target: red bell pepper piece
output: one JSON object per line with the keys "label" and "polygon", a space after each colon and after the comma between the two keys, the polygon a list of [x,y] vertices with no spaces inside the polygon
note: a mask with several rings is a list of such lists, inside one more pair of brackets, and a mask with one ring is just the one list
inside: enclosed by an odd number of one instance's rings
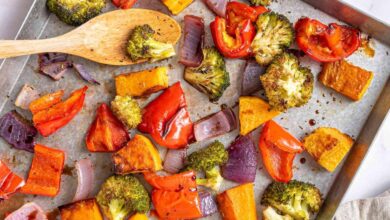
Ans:
{"label": "red bell pepper piece", "polygon": [[262,131],[262,134],[266,142],[274,145],[280,149],[287,152],[292,153],[300,153],[304,150],[303,145],[299,140],[292,135],[282,127],[275,122],[271,120],[264,124]]}
{"label": "red bell pepper piece", "polygon": [[0,201],[8,199],[10,195],[11,195],[20,189],[25,183],[23,179],[14,173],[1,161],[0,162]]}
{"label": "red bell pepper piece", "polygon": [[65,157],[65,153],[60,150],[47,147],[42,145],[36,144],[34,148],[34,156],[27,180],[26,185],[21,188],[20,192],[27,194],[33,194],[54,197],[57,195],[60,189],[61,176],[63,169]]}
{"label": "red bell pepper piece", "polygon": [[86,139],[86,145],[88,150],[92,152],[114,152],[118,150],[126,144],[130,139],[130,137],[125,127],[121,121],[117,119],[108,106],[104,103],[100,105],[97,111],[97,115],[95,119],[89,129]]}
{"label": "red bell pepper piece", "polygon": [[197,186],[196,181],[196,173],[193,171],[188,171],[183,173],[167,176],[160,176],[155,173],[144,173],[144,177],[147,182],[156,189],[175,191],[185,188],[190,189],[196,189]]}
{"label": "red bell pepper piece", "polygon": [[136,0],[112,0],[112,3],[117,7],[123,9],[129,9],[138,1]]}
{"label": "red bell pepper piece", "polygon": [[268,9],[262,6],[252,7],[244,3],[238,2],[229,2],[227,5],[226,9],[227,21],[227,30],[228,34],[233,35],[235,35],[238,25],[243,21],[248,19],[252,22],[255,22],[260,14],[262,14],[268,11]]}
{"label": "red bell pepper piece", "polygon": [[182,190],[178,192],[161,190],[152,190],[152,201],[160,219],[172,220],[183,219],[196,219],[202,217],[202,214],[200,208],[200,203],[197,191]]}
{"label": "red bell pepper piece", "polygon": [[250,47],[255,35],[255,29],[253,25],[249,19],[245,20],[238,24],[237,28],[235,30],[235,38],[229,35],[226,30],[226,20],[220,17],[216,17],[216,18],[210,25],[212,35],[214,43],[223,56],[230,58],[240,58],[247,57],[251,53]]}
{"label": "red bell pepper piece", "polygon": [[152,201],[158,215],[161,219],[167,219],[171,220],[182,219],[192,219],[202,217],[196,182],[196,175],[194,171],[189,171],[187,172],[181,173],[169,176],[159,176],[154,173],[144,173],[145,180],[154,187],[152,194]]}
{"label": "red bell pepper piece", "polygon": [[137,128],[142,132],[151,134],[152,138],[160,145],[169,148],[175,149],[185,147],[193,138],[193,124],[187,110],[187,106],[183,90],[179,81],[166,90],[158,97],[146,106],[143,111],[142,122]]}
{"label": "red bell pepper piece", "polygon": [[293,174],[292,169],[293,163],[296,153],[300,153],[303,151],[303,147],[302,143],[272,120],[265,123],[262,131],[259,142],[259,146],[263,161],[265,167],[272,178],[277,181],[282,182],[289,182],[292,178]]}
{"label": "red bell pepper piece", "polygon": [[[62,102],[56,101],[55,105],[51,100],[46,98],[50,96],[45,96],[40,98],[36,101],[41,103],[40,106],[48,106],[47,108],[33,113],[33,119],[34,125],[41,134],[42,136],[46,137],[52,134],[70,122],[77,114],[82,108],[84,103],[85,97],[85,93],[88,88],[86,86],[82,88],[73,92],[68,99]],[[46,103],[42,100],[47,100],[48,102]]]}
{"label": "red bell pepper piece", "polygon": [[297,43],[301,50],[302,50],[313,59],[322,62],[334,62],[345,58],[349,56],[359,48],[361,42],[360,37],[360,33],[358,30],[351,27],[340,25],[333,23],[329,24],[328,26],[314,19],[312,19],[305,17],[307,18],[301,18],[295,25]]}

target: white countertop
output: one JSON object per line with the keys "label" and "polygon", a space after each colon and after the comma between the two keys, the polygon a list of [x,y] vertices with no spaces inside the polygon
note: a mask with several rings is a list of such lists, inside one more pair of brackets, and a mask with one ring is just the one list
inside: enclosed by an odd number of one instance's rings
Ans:
{"label": "white countertop", "polygon": [[[390,174],[389,170],[390,164],[390,113],[382,125],[382,127],[369,151],[367,158],[363,163],[359,171],[347,193],[344,200],[345,201],[375,196],[390,188]],[[24,19],[26,14],[28,11],[33,0],[0,0],[0,39],[13,39]],[[383,21],[386,23],[390,24],[390,16],[388,12],[390,8],[390,0],[343,0],[361,9]]]}

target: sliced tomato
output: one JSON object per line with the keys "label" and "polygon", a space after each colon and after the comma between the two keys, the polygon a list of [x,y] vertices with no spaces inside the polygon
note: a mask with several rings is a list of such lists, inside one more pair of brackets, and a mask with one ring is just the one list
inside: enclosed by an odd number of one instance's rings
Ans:
{"label": "sliced tomato", "polygon": [[305,17],[300,19],[295,25],[296,35],[296,40],[299,47],[303,51],[313,59],[322,62],[334,62],[345,58],[349,56],[358,49],[361,43],[360,36],[360,32],[354,28],[334,23],[329,24],[328,26],[316,20]]}

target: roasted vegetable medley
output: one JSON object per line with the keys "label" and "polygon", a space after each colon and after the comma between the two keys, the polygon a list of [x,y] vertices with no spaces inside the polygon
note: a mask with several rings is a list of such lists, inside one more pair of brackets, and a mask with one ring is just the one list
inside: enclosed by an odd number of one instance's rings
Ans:
{"label": "roasted vegetable medley", "polygon": [[[60,81],[71,66],[83,80],[95,87],[103,86],[111,102],[94,102],[88,98],[94,91],[85,86],[72,92],[65,88],[45,92],[25,84],[15,102],[17,109],[4,114],[0,119],[0,136],[9,144],[3,152],[24,150],[23,154],[32,154],[32,163],[26,179],[18,175],[20,170],[0,159],[0,205],[5,204],[17,193],[56,198],[62,192],[63,174],[74,159],[78,178],[78,185],[73,199],[58,207],[61,220],[146,220],[152,217],[170,220],[193,219],[214,215],[226,220],[258,220],[257,206],[261,205],[264,220],[309,220],[319,211],[323,200],[320,190],[315,185],[294,179],[294,158],[306,150],[322,168],[322,172],[334,172],[353,145],[353,139],[336,128],[320,127],[304,137],[299,137],[278,118],[288,111],[293,111],[309,103],[316,88],[316,80],[311,69],[290,49],[295,45],[314,62],[324,62],[318,81],[354,101],[362,100],[374,77],[373,73],[344,60],[358,49],[360,42],[360,33],[356,29],[334,23],[326,25],[312,18],[301,18],[296,21],[268,8],[272,0],[229,1],[225,0],[203,0],[206,6],[216,14],[207,32],[203,16],[187,14],[185,9],[195,0],[156,0],[151,2],[165,6],[174,15],[185,13],[183,24],[183,40],[178,52],[180,58],[175,60],[176,48],[174,44],[157,41],[155,37],[161,33],[147,22],[130,30],[126,45],[121,45],[133,63],[159,62],[159,66],[149,69],[140,64],[130,71],[115,75],[101,85],[84,66],[69,60],[65,54],[47,53],[39,55],[39,72],[53,80]],[[47,0],[47,8],[66,24],[77,26],[100,14],[106,5],[105,0]],[[66,158],[67,146],[50,147],[38,143],[46,139],[68,138],[64,132],[66,125],[85,134],[85,140],[78,140],[89,154],[88,158]],[[46,219],[47,208],[28,202],[9,215],[4,219]],[[231,106],[222,105],[221,109],[201,118],[206,106],[197,106],[202,112],[194,112],[192,107],[198,105],[191,94],[205,94],[199,97],[213,104],[238,103]],[[254,186],[259,178],[259,166],[265,170],[270,183],[261,196],[255,193]],[[240,73],[242,77],[232,77],[229,66],[235,58],[247,59],[247,63]],[[111,162],[103,166],[112,167],[110,174],[97,173],[100,167],[93,168],[100,158],[95,155],[108,156]],[[88,131],[80,129],[74,119],[79,114],[88,114],[90,119]],[[122,11],[138,5],[136,0],[111,0]],[[227,145],[223,136],[238,129],[240,134]],[[173,70],[166,62],[177,62],[184,67]],[[183,80],[175,82],[168,79],[179,72]],[[233,94],[230,87],[238,87],[242,94]],[[102,183],[95,180],[96,176],[108,177]],[[194,149],[193,143],[201,144],[201,149]],[[235,186],[226,189],[226,181]],[[254,133],[260,134],[257,141]],[[262,203],[256,204],[255,197]]]}

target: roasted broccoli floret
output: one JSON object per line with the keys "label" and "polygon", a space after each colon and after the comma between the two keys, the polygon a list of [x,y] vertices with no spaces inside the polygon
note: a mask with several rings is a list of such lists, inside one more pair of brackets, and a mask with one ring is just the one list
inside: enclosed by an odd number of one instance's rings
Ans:
{"label": "roasted broccoli floret", "polygon": [[266,95],[272,108],[280,111],[284,111],[292,107],[298,107],[307,103],[310,99],[313,91],[314,82],[314,78],[309,68],[304,67],[300,67],[298,58],[291,54],[287,53],[284,53],[277,56],[269,66],[264,74],[260,78],[262,84]]}
{"label": "roasted broccoli floret", "polygon": [[112,220],[122,220],[131,213],[136,212],[144,213],[149,211],[150,207],[150,199],[148,193],[144,187],[137,178],[131,175],[119,176],[121,175],[115,175],[108,178],[103,184],[97,196],[97,201],[102,208],[105,214]]}
{"label": "roasted broccoli floret", "polygon": [[111,106],[113,111],[118,118],[130,129],[136,128],[138,125],[142,120],[142,116],[141,109],[138,103],[133,99],[129,96],[116,96],[114,100],[111,102]]}
{"label": "roasted broccoli floret", "polygon": [[271,1],[272,0],[250,0],[251,4],[253,5],[260,6],[258,5],[266,6],[270,5]]}
{"label": "roasted broccoli floret", "polygon": [[277,210],[276,210],[270,206],[267,206],[263,211],[263,220],[293,220],[293,218],[291,216],[287,215],[282,215],[277,212]]}
{"label": "roasted broccoli floret", "polygon": [[282,53],[286,48],[290,46],[294,39],[294,30],[290,22],[284,15],[278,14],[274,12],[267,12],[259,16],[256,23],[257,27],[257,33],[253,41],[251,46],[257,62],[261,65],[268,65],[273,59],[277,55]]}
{"label": "roasted broccoli floret", "polygon": [[205,178],[197,178],[197,184],[203,186],[208,187],[216,191],[218,191],[223,179],[220,174],[220,170],[219,166],[220,166],[226,163],[228,159],[228,153],[225,149],[223,144],[218,141],[212,142],[212,144],[205,148],[191,154],[187,157],[186,162],[186,170],[204,171],[205,175]]}
{"label": "roasted broccoli floret", "polygon": [[77,26],[82,24],[101,13],[106,4],[105,0],[47,0],[47,6],[50,12],[54,13],[60,20],[70,25]]}
{"label": "roasted broccoli floret", "polygon": [[270,206],[277,210],[281,215],[288,215],[295,219],[301,219],[308,220],[310,217],[310,213],[314,213],[318,212],[322,201],[321,196],[319,189],[312,184],[294,180],[287,183],[272,182],[266,189],[263,195],[261,200],[261,204],[265,206]]}
{"label": "roasted broccoli floret", "polygon": [[133,30],[130,36],[128,44],[127,51],[132,61],[135,62],[142,59],[147,59],[153,62],[159,60],[163,59],[168,58],[175,55],[175,52],[173,44],[165,43],[157,41],[153,38],[155,31],[147,24],[140,26],[136,26]]}
{"label": "roasted broccoli floret", "polygon": [[216,48],[213,47],[209,48],[203,48],[203,55],[204,59],[199,67],[186,67],[184,75],[184,79],[194,87],[201,92],[207,94],[209,97],[210,101],[214,102],[219,100],[226,88],[230,86],[230,79],[229,74],[226,70],[225,62],[223,57]]}

